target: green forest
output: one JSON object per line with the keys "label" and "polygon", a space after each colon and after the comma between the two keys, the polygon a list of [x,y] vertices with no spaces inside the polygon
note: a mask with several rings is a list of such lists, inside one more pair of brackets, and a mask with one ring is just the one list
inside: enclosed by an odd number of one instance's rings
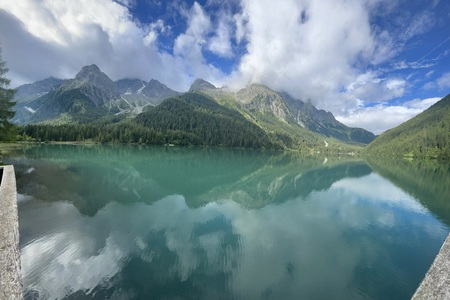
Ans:
{"label": "green forest", "polygon": [[238,113],[223,107],[203,96],[189,93],[179,97],[168,99],[158,106],[151,108],[139,115],[135,119],[113,118],[106,118],[100,121],[82,124],[65,124],[57,125],[47,124],[27,125],[20,128],[19,140],[44,142],[51,141],[90,141],[98,143],[140,143],[156,145],[162,145],[169,144],[182,146],[190,145],[253,148],[278,148],[269,139],[263,130],[247,120]]}

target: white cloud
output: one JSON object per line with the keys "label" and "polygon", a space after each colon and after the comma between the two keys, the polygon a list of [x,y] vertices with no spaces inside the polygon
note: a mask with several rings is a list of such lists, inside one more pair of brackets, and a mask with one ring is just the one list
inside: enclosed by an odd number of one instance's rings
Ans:
{"label": "white cloud", "polygon": [[[174,42],[173,54],[158,48],[158,35],[170,32],[171,28],[160,20],[150,25],[144,25],[135,22],[126,7],[110,0],[88,1],[84,0],[76,2],[68,0],[55,1],[43,0],[38,1],[28,0],[18,0],[10,3],[0,2],[0,45],[3,51],[2,58],[6,60],[11,71],[7,74],[12,80],[13,86],[31,82],[51,76],[66,78],[72,77],[85,65],[95,63],[114,80],[127,77],[149,80],[155,78],[175,89],[185,91],[196,77],[202,77],[218,85],[224,76],[221,71],[205,62],[203,58],[202,49],[206,43],[207,34],[211,29],[211,21],[197,1],[187,13],[188,25],[186,32],[177,37]],[[127,1],[126,6],[133,5],[133,1]]]}
{"label": "white cloud", "polygon": [[417,109],[421,111],[425,110],[438,101],[441,100],[442,97],[433,97],[435,98],[421,99],[416,99],[406,102],[404,102],[402,106],[405,107],[413,109]]}
{"label": "white cloud", "polygon": [[[384,27],[372,21],[376,17],[393,16],[400,3],[380,0],[285,0],[275,4],[270,0],[242,0],[230,2],[208,0],[204,7],[195,1],[190,8],[183,0],[169,5],[183,20],[176,24],[168,24],[161,18],[150,24],[142,24],[131,15],[129,8],[136,4],[135,0],[61,1],[41,0],[17,0],[9,3],[0,1],[0,43],[3,50],[3,58],[7,61],[13,85],[31,82],[50,76],[66,78],[74,76],[82,66],[95,63],[113,79],[135,77],[145,80],[155,78],[175,89],[185,91],[196,77],[201,77],[218,86],[227,85],[238,87],[254,82],[265,84],[274,89],[287,92],[295,97],[337,114],[344,115],[358,108],[361,104],[378,103],[404,96],[413,85],[412,80],[419,77],[404,73],[388,74],[393,71],[416,70],[432,67],[437,62],[421,59],[415,62],[401,60],[397,63],[388,61],[401,52],[409,39],[428,31],[436,22],[428,10],[421,12],[414,18],[406,12],[385,21],[390,25]],[[207,59],[211,55],[227,59],[236,67],[228,77],[218,66],[212,65]],[[435,82],[427,83],[422,88],[429,91],[437,87],[444,89],[450,86],[448,73]],[[172,38],[171,42],[161,45],[161,35]],[[186,29],[179,28],[186,20]],[[379,68],[384,62],[390,67]],[[161,1],[153,3],[162,7]]]}
{"label": "white cloud", "polygon": [[438,79],[437,80],[437,84],[441,89],[450,88],[450,72],[444,74]]}
{"label": "white cloud", "polygon": [[[381,48],[388,46],[383,33],[373,32],[370,23],[369,6],[363,1],[312,1],[308,0],[296,1],[283,1],[275,5],[270,1],[242,0],[243,14],[234,17],[239,28],[245,25],[245,30],[241,29],[236,32],[239,41],[245,36],[248,42],[247,53],[243,56],[231,82],[245,84],[252,82],[264,83],[275,89],[283,90],[302,100],[310,99],[315,104],[333,111],[329,106],[335,104],[337,90],[354,82],[360,72],[356,66],[362,62],[373,61],[376,55],[383,52]],[[396,95],[401,94],[401,89],[396,88],[392,93]],[[346,102],[337,105],[346,105]]]}
{"label": "white cloud", "polygon": [[73,2],[75,1],[41,1],[19,0],[6,5],[0,4],[4,17],[0,29],[1,35],[0,39],[8,65],[12,71],[13,79],[17,77],[28,78],[29,82],[47,77],[51,75],[64,78],[72,76],[78,72],[82,66],[94,63],[98,64],[107,74],[114,78],[125,76],[147,77],[148,70],[159,62],[156,50],[145,46],[143,42],[144,31],[133,22],[126,8],[116,3],[106,0]]}
{"label": "white cloud", "polygon": [[129,8],[131,8],[135,6],[137,0],[113,0],[120,4]]}
{"label": "white cloud", "polygon": [[336,115],[336,119],[348,126],[364,128],[376,134],[380,134],[389,129],[399,125],[420,113],[441,99],[442,98],[436,97],[437,98],[417,99],[407,102],[402,105],[394,105],[380,104],[370,107],[360,107],[352,110],[341,115]]}
{"label": "white cloud", "polygon": [[160,19],[155,22],[149,25],[148,28],[148,33],[144,38],[143,40],[145,45],[148,46],[157,42],[158,37],[160,33],[165,34],[171,30],[170,26],[165,25],[163,20]]}
{"label": "white cloud", "polygon": [[233,18],[235,22],[236,29],[235,34],[235,38],[238,44],[239,44],[242,42],[246,35],[247,34],[246,29],[246,21],[247,21],[243,15],[241,14],[235,14],[233,17]]}
{"label": "white cloud", "polygon": [[208,49],[212,52],[222,57],[229,58],[233,57],[233,53],[232,49],[230,32],[232,24],[230,19],[226,16],[222,16],[219,21],[215,34],[209,41]]}
{"label": "white cloud", "polygon": [[[429,81],[424,84],[422,88],[427,91],[434,90],[445,90],[450,88],[450,72],[446,73],[445,73],[437,79],[433,81]],[[429,78],[434,72],[433,70],[432,74],[430,70],[430,74],[425,77]]]}
{"label": "white cloud", "polygon": [[187,29],[185,33],[178,36],[175,41],[174,48],[174,53],[184,58],[188,61],[195,63],[200,62],[204,60],[202,52],[202,48],[206,41],[206,34],[210,31],[211,22],[209,18],[205,13],[200,5],[196,2],[195,2],[190,12],[188,21],[188,25]]}
{"label": "white cloud", "polygon": [[174,68],[173,72],[181,72],[185,77],[184,83],[185,89],[198,77],[208,80],[215,84],[223,80],[224,75],[220,70],[206,62],[203,55],[203,48],[207,45],[208,39],[208,35],[211,31],[211,21],[209,17],[205,12],[200,4],[194,2],[193,6],[187,14],[188,18],[188,25],[185,33],[181,34],[175,39],[173,52],[175,57],[173,57],[167,54],[164,58],[165,65],[173,65],[169,62],[174,59],[176,62],[175,66],[179,69]]}
{"label": "white cloud", "polygon": [[426,83],[425,83],[422,88],[425,90],[434,90],[438,88],[437,84],[436,83],[436,82],[431,81]]}
{"label": "white cloud", "polygon": [[408,18],[403,20],[405,25],[398,28],[402,31],[399,38],[404,41],[408,40],[415,36],[422,34],[426,32],[433,26],[436,21],[434,17],[429,11],[425,11],[411,18],[411,16],[407,16]]}
{"label": "white cloud", "polygon": [[[378,73],[369,71],[358,76],[355,81],[351,82],[342,93],[337,96],[343,99],[359,99],[366,103],[382,102],[394,98],[403,96],[407,82],[403,79],[393,78],[388,79],[380,77]],[[342,102],[347,102],[343,100]],[[344,104],[343,108],[345,108]]]}

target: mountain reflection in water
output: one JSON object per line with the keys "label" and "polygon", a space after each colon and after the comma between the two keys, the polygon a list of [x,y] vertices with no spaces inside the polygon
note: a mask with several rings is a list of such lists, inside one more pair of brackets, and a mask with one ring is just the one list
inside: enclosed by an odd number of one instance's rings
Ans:
{"label": "mountain reflection in water", "polygon": [[448,232],[448,226],[435,217],[431,203],[424,206],[414,193],[406,192],[375,172],[363,161],[341,161],[328,157],[324,166],[324,158],[310,158],[288,153],[219,149],[153,148],[125,146],[44,146],[26,149],[9,160],[16,167],[19,201],[22,265],[26,299],[308,299],[409,299],[412,295],[433,260]]}

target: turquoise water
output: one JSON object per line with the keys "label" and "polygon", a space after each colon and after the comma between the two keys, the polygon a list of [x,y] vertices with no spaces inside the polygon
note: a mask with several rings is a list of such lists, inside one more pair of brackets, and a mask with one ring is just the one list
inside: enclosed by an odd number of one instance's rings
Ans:
{"label": "turquoise water", "polygon": [[158,148],[131,146],[106,146],[42,145],[24,150],[5,161],[15,165],[18,189],[21,259],[26,299],[409,299],[419,284],[449,232],[450,212],[448,180],[449,168],[416,166],[400,165],[397,169],[390,163],[346,161],[342,158],[309,158],[287,153],[221,149]]}

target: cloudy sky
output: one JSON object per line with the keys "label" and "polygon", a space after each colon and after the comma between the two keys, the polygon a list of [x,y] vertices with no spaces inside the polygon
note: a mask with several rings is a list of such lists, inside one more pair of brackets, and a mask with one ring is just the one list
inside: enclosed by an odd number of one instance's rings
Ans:
{"label": "cloudy sky", "polygon": [[284,91],[303,101],[310,101],[318,107],[330,111],[345,125],[362,127],[378,134],[416,115],[450,92],[450,2],[445,0],[263,0],[203,0],[199,1],[125,0],[14,0],[0,0],[0,48],[10,70],[7,76],[12,79],[12,87],[50,77],[71,78],[85,65],[95,63],[114,80],[127,77],[148,80],[154,78],[178,91],[186,91],[195,78],[203,78],[218,86],[242,87],[251,83],[263,83],[276,90]]}

